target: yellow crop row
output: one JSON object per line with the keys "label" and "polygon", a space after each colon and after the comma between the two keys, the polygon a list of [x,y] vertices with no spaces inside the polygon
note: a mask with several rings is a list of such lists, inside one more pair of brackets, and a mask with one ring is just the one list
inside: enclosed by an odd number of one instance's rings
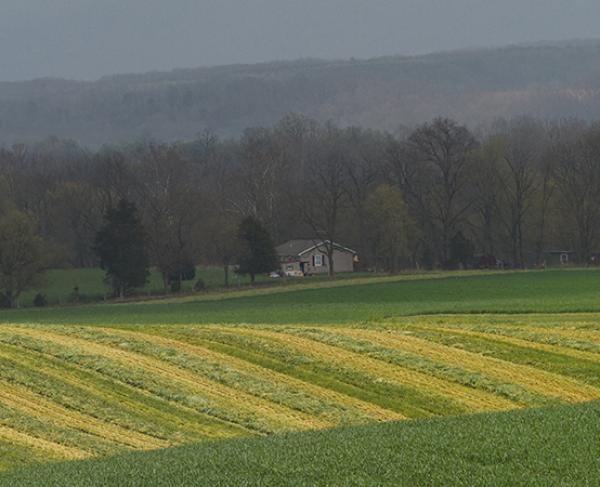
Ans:
{"label": "yellow crop row", "polygon": [[36,437],[19,431],[4,425],[0,425],[0,438],[9,442],[36,450],[41,451],[50,458],[70,460],[82,459],[92,457],[91,453],[80,449],[63,445],[49,440]]}
{"label": "yellow crop row", "polygon": [[568,328],[566,329],[560,329],[555,327],[551,328],[529,327],[525,327],[522,331],[527,331],[545,334],[550,336],[555,335],[575,340],[583,340],[588,341],[597,345],[600,345],[600,331],[573,329]]}
{"label": "yellow crop row", "polygon": [[[497,333],[489,333],[464,330],[437,328],[438,331],[449,332],[456,334],[481,338],[517,346],[570,357],[581,360],[585,360],[593,362],[600,363],[600,355],[592,352],[581,351],[563,346],[546,344],[531,340],[527,340]],[[600,390],[592,388],[588,390],[593,394],[597,394]]]}

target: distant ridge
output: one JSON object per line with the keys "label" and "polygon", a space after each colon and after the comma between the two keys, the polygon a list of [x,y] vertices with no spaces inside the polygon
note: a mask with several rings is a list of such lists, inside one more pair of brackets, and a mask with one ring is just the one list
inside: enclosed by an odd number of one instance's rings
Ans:
{"label": "distant ridge", "polygon": [[332,120],[342,125],[352,124],[393,131],[402,126],[420,123],[438,115],[449,116],[471,125],[486,123],[497,117],[508,117],[526,114],[546,118],[573,117],[600,119],[600,40],[576,39],[559,42],[541,42],[494,48],[476,48],[414,56],[397,56],[368,59],[334,60],[306,59],[258,64],[179,69],[173,71],[114,75],[90,82],[53,79],[0,83],[0,143],[37,140],[53,135],[93,146],[129,141],[142,137],[163,140],[188,139],[207,129],[222,135],[236,135],[249,126],[273,124],[286,113],[297,112],[322,120]]}

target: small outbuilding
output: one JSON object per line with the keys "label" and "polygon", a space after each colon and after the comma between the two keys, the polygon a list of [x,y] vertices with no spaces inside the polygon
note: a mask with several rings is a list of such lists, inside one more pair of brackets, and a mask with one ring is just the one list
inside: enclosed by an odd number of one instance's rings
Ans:
{"label": "small outbuilding", "polygon": [[[327,256],[326,246],[329,245],[329,241],[323,241],[307,239],[296,239],[287,242],[275,248],[278,254],[282,273],[289,276],[302,275],[325,274],[329,272],[329,264]],[[349,248],[333,242],[334,252],[333,256],[334,266],[335,273],[353,272],[358,259],[357,252]]]}
{"label": "small outbuilding", "polygon": [[568,250],[552,250],[544,252],[544,261],[546,265],[551,266],[566,265],[571,264],[575,262],[575,252]]}

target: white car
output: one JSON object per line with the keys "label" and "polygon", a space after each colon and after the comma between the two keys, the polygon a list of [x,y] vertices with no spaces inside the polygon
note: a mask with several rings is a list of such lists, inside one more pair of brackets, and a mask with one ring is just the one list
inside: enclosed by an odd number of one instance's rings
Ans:
{"label": "white car", "polygon": [[285,272],[286,277],[304,277],[304,273],[302,271],[298,270],[290,270]]}

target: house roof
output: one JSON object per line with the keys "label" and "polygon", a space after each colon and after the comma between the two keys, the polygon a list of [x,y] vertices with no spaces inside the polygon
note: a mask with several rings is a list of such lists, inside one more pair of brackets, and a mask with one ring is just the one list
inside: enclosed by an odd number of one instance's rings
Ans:
{"label": "house roof", "polygon": [[[276,252],[281,256],[300,256],[317,248],[323,246],[326,241],[307,239],[297,239],[295,240],[291,240],[283,244],[276,247]],[[339,250],[345,251],[356,255],[357,252],[334,242],[334,246]]]}
{"label": "house roof", "polygon": [[276,252],[280,255],[291,256],[295,256],[299,255],[304,251],[309,248],[314,247],[316,241],[305,239],[299,239],[295,240],[291,240],[287,242],[276,247]]}

